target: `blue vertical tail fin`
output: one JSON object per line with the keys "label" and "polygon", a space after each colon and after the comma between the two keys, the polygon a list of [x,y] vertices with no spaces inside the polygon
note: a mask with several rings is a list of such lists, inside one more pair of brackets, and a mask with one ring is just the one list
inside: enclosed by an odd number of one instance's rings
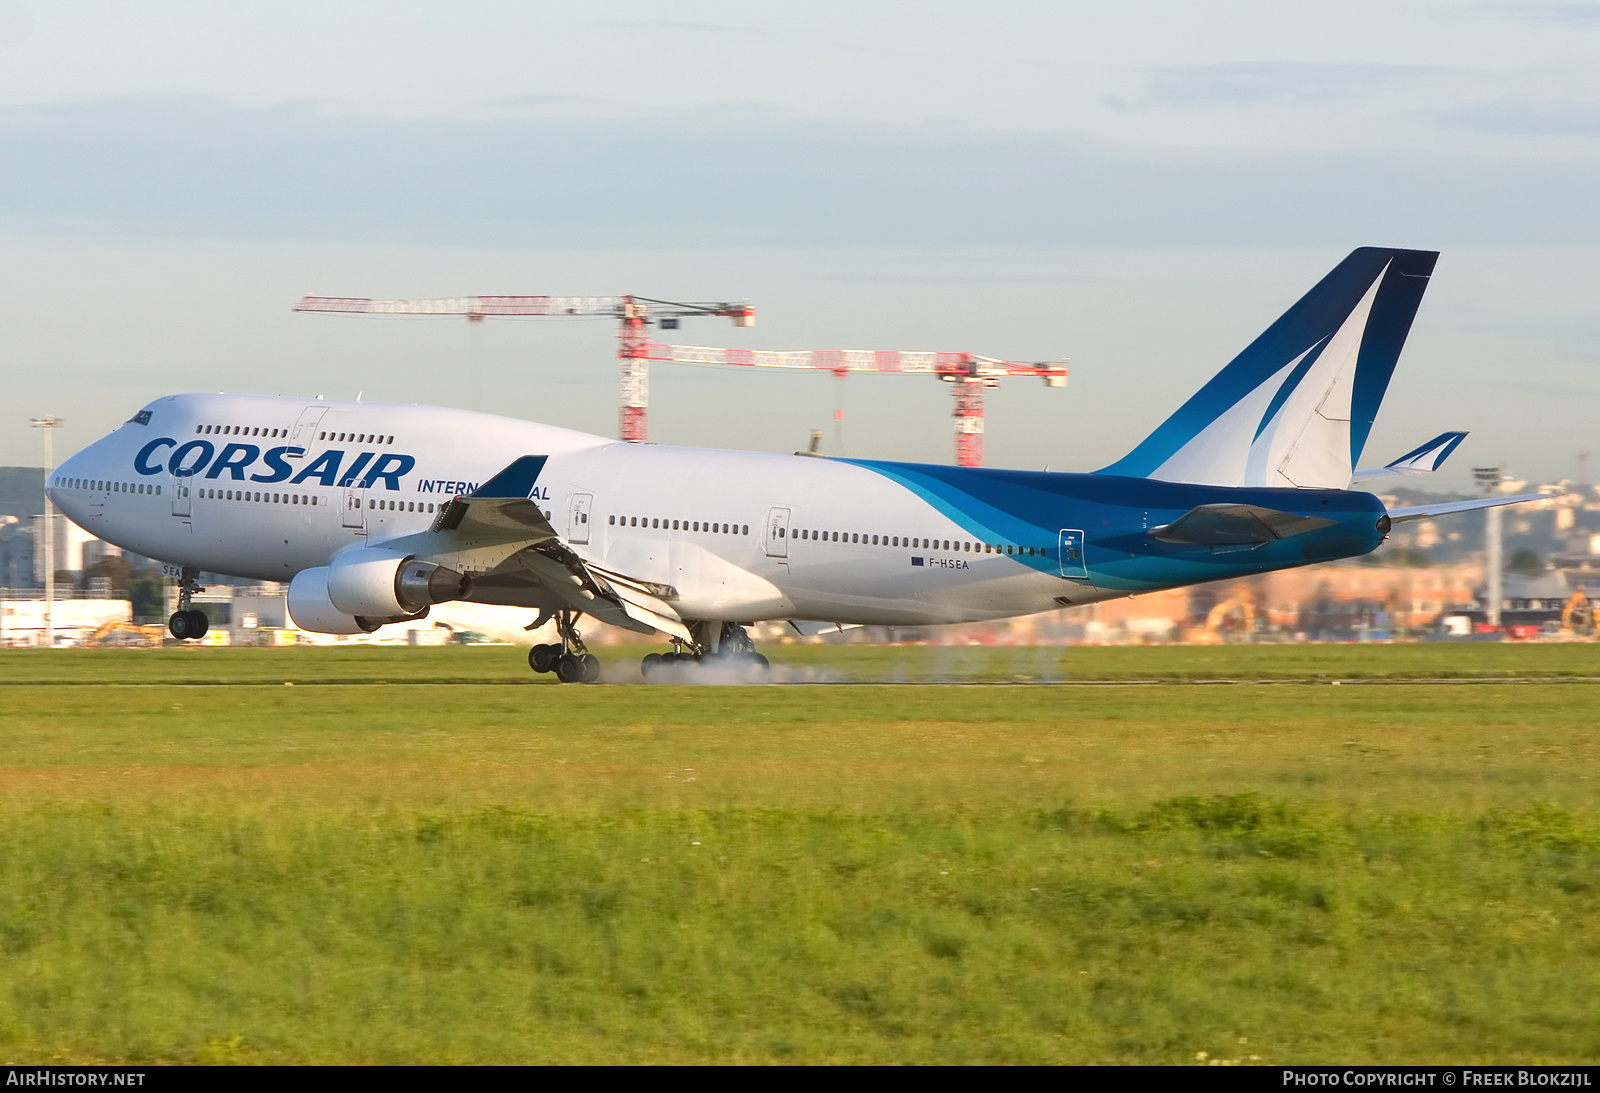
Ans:
{"label": "blue vertical tail fin", "polygon": [[1329,488],[1347,488],[1436,262],[1438,252],[1374,248],[1357,248],[1128,455],[1099,472],[1195,484]]}

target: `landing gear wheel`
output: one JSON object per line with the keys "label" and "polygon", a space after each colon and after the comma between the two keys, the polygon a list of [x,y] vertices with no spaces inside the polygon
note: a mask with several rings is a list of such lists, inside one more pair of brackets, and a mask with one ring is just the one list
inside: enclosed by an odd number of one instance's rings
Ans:
{"label": "landing gear wheel", "polygon": [[659,675],[668,662],[667,656],[657,653],[650,653],[643,658],[641,664],[641,671],[646,682],[651,681]]}
{"label": "landing gear wheel", "polygon": [[562,647],[558,644],[543,644],[533,646],[530,650],[528,657],[529,664],[533,671],[543,674],[555,670],[556,663],[563,653]]}
{"label": "landing gear wheel", "polygon": [[600,675],[600,661],[595,655],[588,653],[583,653],[576,658],[579,664],[578,681],[587,684],[597,682]]}
{"label": "landing gear wheel", "polygon": [[179,640],[191,640],[201,638],[209,628],[209,620],[203,612],[192,609],[192,599],[195,593],[203,592],[204,588],[198,584],[198,570],[192,567],[182,567],[179,587],[177,609],[169,619],[168,628],[172,636]]}
{"label": "landing gear wheel", "polygon": [[568,654],[564,654],[556,660],[554,671],[560,683],[574,683],[580,681],[582,673],[582,665],[579,657]]}
{"label": "landing gear wheel", "polygon": [[168,629],[172,636],[179,640],[191,640],[201,638],[209,628],[209,620],[203,612],[195,610],[182,610],[176,612],[169,618]]}

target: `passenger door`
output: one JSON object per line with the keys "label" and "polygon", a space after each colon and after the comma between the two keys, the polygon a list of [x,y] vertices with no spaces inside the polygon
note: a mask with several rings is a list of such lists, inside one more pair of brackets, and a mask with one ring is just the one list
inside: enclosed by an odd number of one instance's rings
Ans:
{"label": "passenger door", "polygon": [[569,504],[569,522],[568,539],[573,544],[587,544],[590,540],[590,517],[593,505],[593,495],[589,493],[574,493]]}
{"label": "passenger door", "polygon": [[769,510],[764,526],[763,535],[765,551],[768,557],[779,558],[788,558],[788,541],[791,512],[790,507],[774,507]]}
{"label": "passenger door", "polygon": [[312,405],[302,411],[293,429],[289,443],[309,451],[315,441],[319,423],[330,407]]}
{"label": "passenger door", "polygon": [[1083,551],[1084,543],[1084,534],[1082,530],[1070,529],[1062,529],[1059,533],[1059,555],[1060,575],[1065,578],[1080,579],[1087,579],[1087,574]]}
{"label": "passenger door", "polygon": [[171,495],[171,512],[174,517],[189,519],[192,513],[192,503],[189,483],[191,478],[174,476],[169,472],[165,486]]}
{"label": "passenger door", "polygon": [[366,529],[365,490],[353,486],[342,488],[340,492],[342,523],[345,528],[356,529]]}

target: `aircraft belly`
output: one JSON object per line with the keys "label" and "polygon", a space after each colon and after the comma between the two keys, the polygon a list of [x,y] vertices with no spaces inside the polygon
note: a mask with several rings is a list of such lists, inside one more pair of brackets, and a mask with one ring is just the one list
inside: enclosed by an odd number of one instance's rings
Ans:
{"label": "aircraft belly", "polygon": [[717,554],[698,543],[675,538],[630,538],[613,541],[604,556],[603,567],[633,579],[673,587],[678,596],[668,601],[683,619],[746,620],[793,617],[794,605],[777,586],[763,577]]}

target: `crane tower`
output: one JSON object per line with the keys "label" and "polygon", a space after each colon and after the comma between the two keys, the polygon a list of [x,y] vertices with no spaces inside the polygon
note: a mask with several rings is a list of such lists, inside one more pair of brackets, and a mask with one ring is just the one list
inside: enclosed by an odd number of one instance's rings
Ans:
{"label": "crane tower", "polygon": [[930,374],[951,385],[954,398],[955,461],[958,466],[982,466],[985,392],[1007,376],[1026,376],[1042,379],[1047,387],[1065,387],[1069,376],[1065,361],[1022,363],[993,359],[968,353],[867,350],[767,351],[651,344],[642,350],[649,359],[677,363],[828,371],[841,378],[853,372],[905,374]]}
{"label": "crane tower", "polygon": [[932,375],[953,386],[956,465],[982,466],[985,392],[1007,375],[1041,378],[1048,387],[1065,387],[1069,375],[1065,361],[1018,363],[958,352],[865,350],[770,351],[674,345],[650,341],[648,327],[653,323],[664,329],[677,329],[681,318],[702,315],[728,316],[739,327],[754,326],[754,308],[748,303],[679,303],[636,296],[588,297],[484,296],[418,300],[387,300],[306,296],[295,306],[296,311],[380,315],[463,316],[476,323],[488,317],[616,317],[619,321],[619,356],[621,360],[620,440],[639,444],[647,440],[648,362],[828,371],[840,379],[854,372]]}
{"label": "crane tower", "polygon": [[435,299],[387,300],[307,295],[293,309],[300,312],[409,316],[464,316],[471,322],[480,322],[489,317],[590,318],[607,316],[619,319],[619,357],[621,361],[621,403],[619,415],[619,438],[630,443],[645,443],[648,433],[648,357],[641,351],[648,343],[647,326],[654,321],[667,329],[675,329],[682,318],[707,315],[729,317],[737,327],[752,327],[756,312],[749,302],[680,303],[635,296],[478,296]]}

